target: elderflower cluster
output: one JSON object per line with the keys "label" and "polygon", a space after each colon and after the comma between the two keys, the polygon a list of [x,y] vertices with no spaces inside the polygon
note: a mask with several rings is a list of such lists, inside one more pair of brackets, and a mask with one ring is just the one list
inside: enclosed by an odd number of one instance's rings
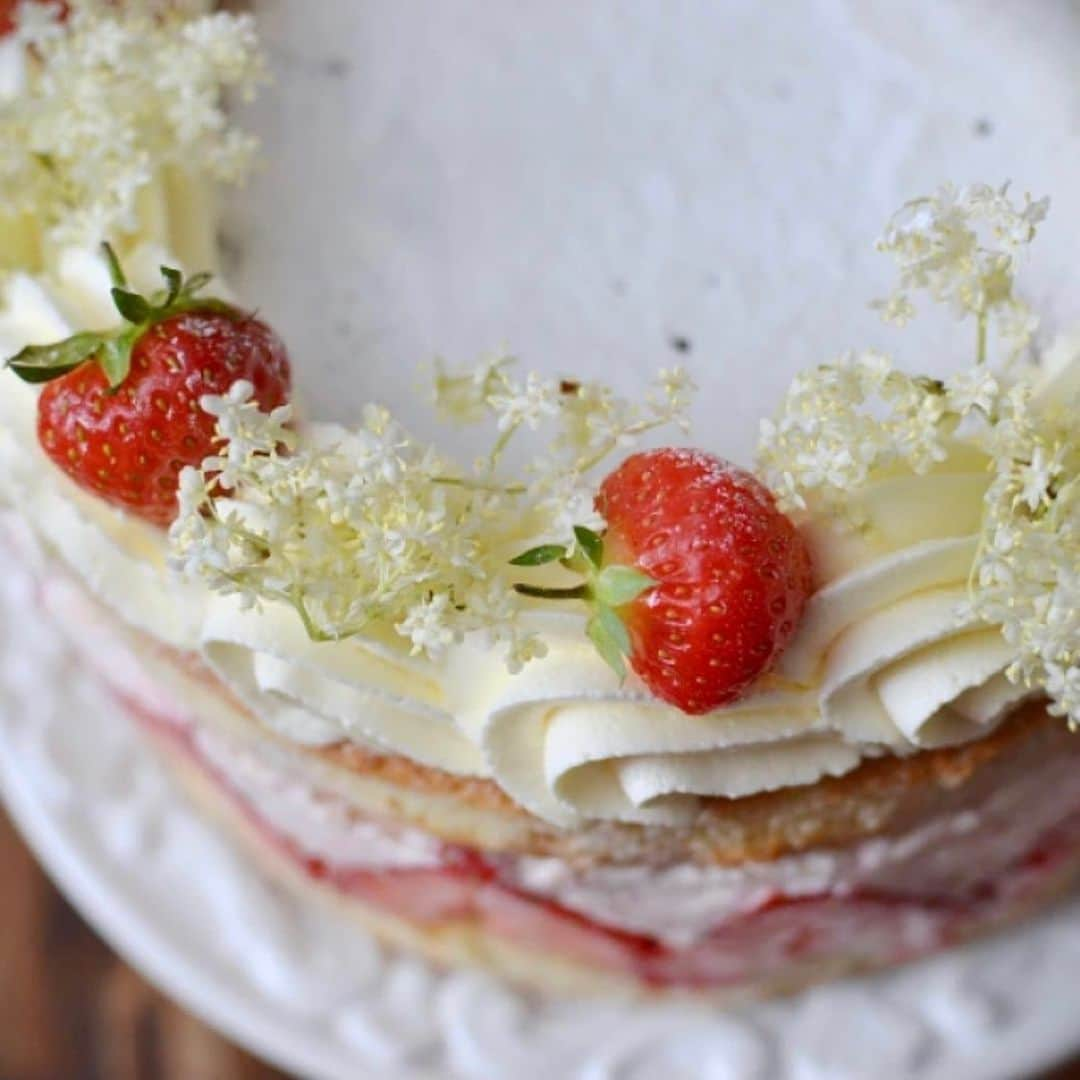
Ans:
{"label": "elderflower cluster", "polygon": [[978,327],[980,360],[985,358],[987,324],[992,320],[998,333],[1015,355],[1028,344],[1039,322],[1029,306],[1013,294],[1015,256],[1019,250],[1032,241],[1049,208],[1048,198],[1033,201],[1028,194],[1018,207],[1009,196],[1007,183],[996,189],[983,183],[962,187],[945,185],[932,195],[909,201],[893,216],[878,244],[878,250],[892,255],[900,272],[897,288],[889,297],[874,304],[887,320],[903,326],[916,312],[909,294],[918,290],[929,292],[934,301],[949,306],[958,317],[974,316]]}
{"label": "elderflower cluster", "polygon": [[[331,640],[391,630],[408,642],[412,650],[435,659],[468,634],[479,634],[502,653],[511,672],[545,653],[543,641],[521,625],[521,607],[508,560],[539,538],[573,544],[572,526],[593,519],[587,474],[617,447],[627,446],[661,423],[683,423],[691,385],[681,373],[664,373],[656,399],[636,408],[601,387],[549,381],[533,374],[517,379],[508,359],[499,357],[465,373],[436,372],[436,399],[445,409],[470,422],[489,421],[496,434],[491,452],[466,470],[411,437],[380,407],[368,406],[357,430],[318,424],[297,435],[287,406],[264,415],[253,400],[251,384],[238,381],[226,395],[203,398],[203,407],[215,417],[220,452],[181,475],[180,510],[169,535],[173,570],[252,606],[278,601],[294,608],[313,640]],[[549,425],[554,429],[543,466],[535,459],[520,477],[505,476],[504,455],[514,436]]]}
{"label": "elderflower cluster", "polygon": [[986,513],[981,545],[973,572],[973,608],[986,622],[1000,624],[1007,641],[1017,650],[1017,657],[1009,672],[1011,679],[1050,696],[1053,711],[1080,724],[1080,436],[1072,425],[1053,423],[1032,406],[1028,388],[1020,384],[1002,399],[1000,414],[991,432],[990,449],[994,464],[994,478],[986,497]]}
{"label": "elderflower cluster", "polygon": [[1007,186],[972,185],[966,187],[944,186],[932,195],[908,201],[892,218],[877,248],[893,256],[899,270],[897,288],[887,300],[874,302],[886,317],[902,324],[915,313],[909,293],[922,289],[960,316],[971,316],[977,328],[975,365],[943,381],[904,373],[888,357],[872,352],[847,357],[796,377],[775,418],[762,423],[758,468],[786,507],[803,509],[812,494],[817,504],[836,510],[884,468],[901,467],[922,474],[944,460],[961,424],[969,417],[977,418],[976,432],[992,421],[1006,381],[986,365],[989,322],[1008,345],[1010,359],[1028,342],[1037,322],[1025,303],[1014,294],[1014,261],[1017,251],[1032,241],[1048,210],[1048,200],[1026,197],[1019,207],[1010,198]]}
{"label": "elderflower cluster", "polygon": [[265,74],[251,17],[212,12],[208,0],[124,0],[73,0],[65,21],[59,4],[24,3],[18,8],[16,39],[24,47],[25,83],[19,94],[0,102],[0,200],[10,213],[31,215],[59,242],[96,242],[114,231],[134,228],[137,195],[164,167],[197,168],[201,173],[223,181],[240,179],[252,159],[254,139],[230,126],[222,108],[222,90],[233,87],[247,97]]}
{"label": "elderflower cluster", "polygon": [[794,382],[776,419],[763,424],[758,466],[788,507],[805,507],[809,499],[843,514],[845,500],[889,467],[921,472],[946,457],[952,446],[965,442],[985,454],[990,474],[977,555],[971,570],[970,614],[999,627],[1016,654],[1007,674],[1016,682],[1050,698],[1052,710],[1080,726],[1080,432],[1073,419],[1080,400],[1070,400],[1061,383],[1035,393],[1034,369],[995,372],[985,363],[987,321],[992,319],[1014,355],[1034,330],[1035,319],[1013,292],[1013,255],[1032,239],[1047,210],[1046,199],[1013,206],[1004,188],[944,188],[934,196],[909,203],[894,218],[880,246],[895,255],[900,268],[900,287],[880,308],[901,321],[913,312],[907,291],[918,288],[974,319],[978,330],[975,365],[942,381],[900,373],[889,360],[873,353],[851,358],[800,376]]}
{"label": "elderflower cluster", "polygon": [[589,475],[615,451],[632,447],[648,432],[667,425],[688,431],[687,411],[697,388],[683,368],[660,369],[655,388],[642,403],[630,402],[602,383],[546,380],[534,373],[517,379],[511,358],[499,355],[484,362],[471,372],[453,373],[438,365],[434,383],[435,404],[443,414],[461,423],[493,422],[500,435],[490,455],[474,464],[474,481],[483,483],[493,477],[512,438],[522,430],[535,431],[549,421],[554,429],[546,446],[535,451],[518,484],[539,529],[538,540],[571,543],[574,524],[599,529],[603,526],[593,507],[594,487]]}
{"label": "elderflower cluster", "polygon": [[953,403],[942,382],[913,377],[898,371],[887,357],[875,352],[847,355],[834,363],[796,376],[775,419],[762,421],[757,469],[785,507],[803,510],[811,492],[825,507],[842,508],[849,494],[865,486],[875,472],[898,463],[922,474],[947,456],[944,419]]}

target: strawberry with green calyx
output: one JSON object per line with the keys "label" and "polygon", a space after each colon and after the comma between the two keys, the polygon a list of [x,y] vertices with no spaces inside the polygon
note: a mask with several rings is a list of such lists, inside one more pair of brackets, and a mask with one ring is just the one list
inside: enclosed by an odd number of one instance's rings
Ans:
{"label": "strawberry with green calyx", "polygon": [[221,301],[196,298],[198,293],[213,279],[209,273],[199,273],[186,280],[178,269],[166,267],[160,269],[166,287],[149,299],[131,290],[115,252],[109,244],[103,244],[103,251],[108,263],[113,283],[111,294],[115,307],[126,324],[115,330],[104,332],[81,332],[55,344],[29,346],[7,361],[7,365],[24,381],[32,383],[50,382],[94,358],[107,378],[110,388],[114,390],[122,384],[130,372],[133,348],[150,327],[171,317],[194,309],[225,312],[233,310]]}
{"label": "strawberry with green calyx", "polygon": [[592,609],[586,632],[605,660],[622,679],[627,674],[624,657],[630,653],[630,642],[626,627],[617,610],[658,584],[654,579],[630,566],[604,565],[604,540],[596,532],[578,525],[574,530],[576,544],[570,551],[559,545],[545,545],[531,549],[511,561],[511,566],[532,567],[558,562],[566,568],[584,575],[585,581],[579,585],[565,588],[554,588],[517,584],[515,590],[525,596],[544,599],[578,599],[586,601]]}
{"label": "strawberry with green calyx", "polygon": [[793,523],[778,509],[770,492],[751,474],[701,451],[668,449],[632,455],[602,483],[595,505],[608,526],[602,537],[586,529],[575,530],[576,544],[571,552],[554,544],[535,548],[513,560],[514,566],[537,566],[557,561],[586,577],[578,586],[552,589],[530,585],[517,585],[519,593],[538,598],[583,600],[591,610],[587,632],[603,657],[622,678],[628,664],[657,697],[690,714],[702,714],[736,701],[773,666],[795,632],[812,587],[810,559],[806,544]]}
{"label": "strawberry with green calyx", "polygon": [[273,330],[250,314],[220,300],[199,295],[211,279],[207,273],[185,279],[179,270],[163,266],[164,288],[149,298],[131,290],[112,248],[104,246],[113,279],[112,298],[124,324],[108,332],[82,332],[55,344],[27,347],[7,362],[14,373],[29,383],[46,383],[38,401],[38,438],[46,454],[78,484],[113,504],[158,525],[168,525],[176,515],[179,475],[186,466],[197,466],[215,452],[215,419],[200,407],[203,396],[224,394],[240,380],[253,386],[252,398],[264,412],[288,402],[292,380],[286,349]]}

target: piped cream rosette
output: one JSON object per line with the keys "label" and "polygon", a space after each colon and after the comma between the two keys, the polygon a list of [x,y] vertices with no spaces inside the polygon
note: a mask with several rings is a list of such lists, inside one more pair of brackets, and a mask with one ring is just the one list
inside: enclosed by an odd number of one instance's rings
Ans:
{"label": "piped cream rosette", "polygon": [[808,528],[823,581],[779,670],[743,702],[705,717],[687,716],[652,699],[630,682],[621,688],[584,635],[583,616],[574,611],[538,610],[532,617],[550,647],[548,656],[511,675],[483,641],[465,642],[439,666],[413,658],[391,633],[331,644],[311,644],[290,611],[245,612],[230,598],[211,599],[203,637],[207,656],[223,678],[274,728],[293,738],[318,743],[350,740],[457,773],[491,776],[518,802],[550,822],[570,826],[591,818],[674,824],[689,819],[702,796],[737,797],[843,774],[867,756],[963,742],[985,733],[1023,694],[1002,673],[1012,657],[999,632],[963,614],[987,474],[979,454],[960,448],[933,475],[883,477],[850,509],[861,521],[859,529],[818,517]]}

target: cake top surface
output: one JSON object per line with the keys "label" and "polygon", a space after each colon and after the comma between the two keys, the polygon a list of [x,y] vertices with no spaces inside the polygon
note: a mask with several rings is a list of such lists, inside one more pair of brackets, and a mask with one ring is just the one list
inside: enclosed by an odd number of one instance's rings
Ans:
{"label": "cake top surface", "polygon": [[944,178],[1012,177],[1017,190],[1054,193],[1054,228],[1043,235],[1022,283],[1052,333],[1068,317],[1077,274],[1071,248],[1080,220],[1072,176],[1080,139],[1066,94],[1077,15],[1065,4],[1043,4],[1036,20],[1013,8],[924,3],[901,12],[887,3],[680,4],[674,9],[592,0],[577,5],[471,6],[327,3],[301,5],[271,0],[256,9],[274,75],[247,119],[263,140],[265,163],[235,200],[225,225],[239,293],[278,325],[294,354],[302,396],[317,416],[353,422],[362,403],[376,397],[415,429],[431,420],[417,387],[416,369],[439,353],[457,364],[506,346],[531,370],[604,379],[635,396],[662,365],[684,362],[701,386],[693,441],[735,460],[749,462],[760,418],[771,413],[794,373],[852,348],[878,344],[911,368],[943,373],[970,360],[969,332],[942,318],[922,318],[897,337],[864,302],[888,291],[891,269],[871,245],[891,211],[914,193],[935,189]]}

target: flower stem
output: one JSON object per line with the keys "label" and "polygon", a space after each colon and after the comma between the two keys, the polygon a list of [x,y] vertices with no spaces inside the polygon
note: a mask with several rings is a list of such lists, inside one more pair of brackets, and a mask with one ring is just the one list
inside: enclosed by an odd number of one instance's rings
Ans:
{"label": "flower stem", "polygon": [[[590,456],[578,459],[574,466],[574,471],[579,474],[587,473],[617,448],[619,444],[618,439],[610,439]],[[667,420],[660,417],[640,421],[625,428],[620,434],[625,437],[635,437],[662,426]]]}
{"label": "flower stem", "polygon": [[489,470],[494,471],[503,452],[519,429],[521,425],[520,421],[511,426],[500,435],[493,447],[489,455]]}
{"label": "flower stem", "polygon": [[478,481],[463,477],[443,476],[436,476],[431,478],[433,483],[449,486],[459,487],[467,490],[500,493],[512,495],[523,494],[527,490],[525,485],[519,483],[515,484],[503,485]]}
{"label": "flower stem", "polygon": [[985,364],[987,348],[987,317],[985,312],[980,312],[977,317],[977,330],[976,361],[977,365]]}

